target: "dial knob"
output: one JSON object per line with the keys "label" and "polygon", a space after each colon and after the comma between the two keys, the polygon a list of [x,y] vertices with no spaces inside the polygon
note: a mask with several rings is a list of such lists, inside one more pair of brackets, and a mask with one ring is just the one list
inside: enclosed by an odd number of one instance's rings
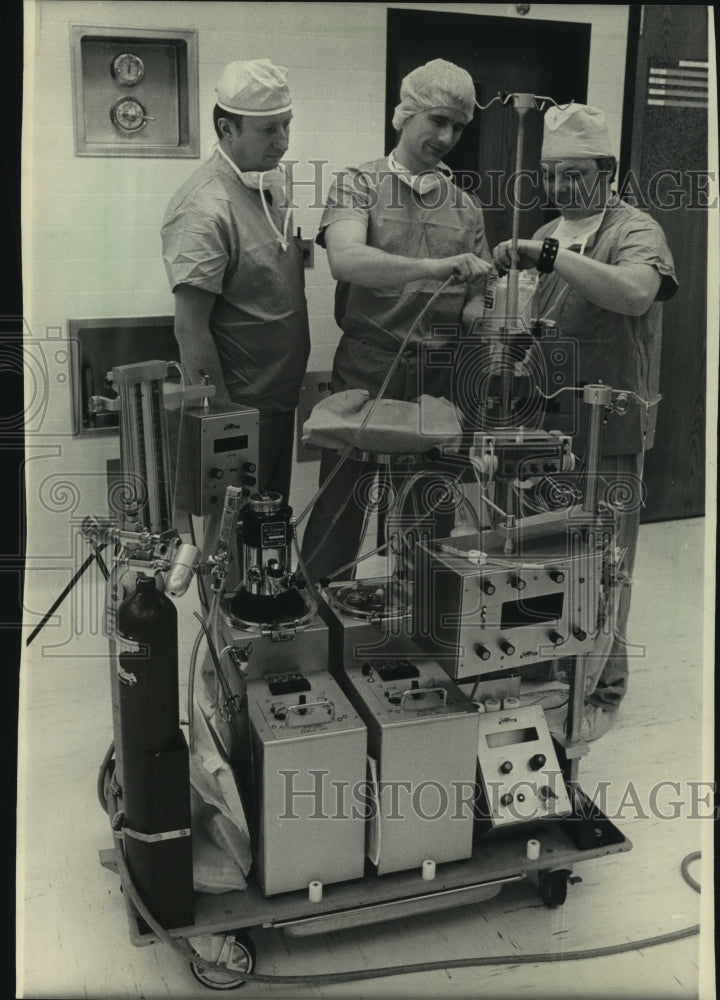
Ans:
{"label": "dial knob", "polygon": [[526,582],[522,578],[517,575],[513,575],[511,578],[511,585],[519,591],[523,590],[526,586]]}
{"label": "dial knob", "polygon": [[575,627],[573,630],[573,634],[576,639],[581,642],[585,641],[587,637],[587,633],[583,629],[579,627]]}
{"label": "dial knob", "polygon": [[551,799],[555,799],[558,797],[554,792],[549,786],[546,785],[539,788],[538,793],[542,801],[548,801]]}
{"label": "dial knob", "polygon": [[506,806],[510,805],[513,800],[513,795],[510,793],[506,793],[501,796],[500,801],[501,805]]}
{"label": "dial knob", "polygon": [[530,769],[536,771],[541,769],[545,765],[546,761],[546,756],[541,753],[537,753],[531,757],[529,761],[529,765]]}
{"label": "dial knob", "polygon": [[506,774],[510,773],[513,769],[513,765],[511,761],[507,760],[501,763],[500,768],[500,772]]}
{"label": "dial knob", "polygon": [[515,648],[508,640],[504,640],[500,642],[500,647],[506,655],[511,656],[515,653]]}
{"label": "dial knob", "polygon": [[486,647],[480,644],[475,646],[475,654],[483,660],[487,660],[490,658],[491,654],[490,650]]}
{"label": "dial knob", "polygon": [[486,595],[490,596],[495,593],[495,586],[488,580],[481,580],[480,584],[480,588]]}
{"label": "dial knob", "polygon": [[555,570],[550,572],[549,577],[555,582],[559,584],[564,582],[565,578],[565,573],[559,570]]}
{"label": "dial knob", "polygon": [[214,467],[210,469],[209,474],[210,478],[217,480],[223,480],[225,473],[223,469],[218,467]]}
{"label": "dial knob", "polygon": [[564,642],[564,638],[561,634],[554,630],[551,630],[548,634],[550,641],[556,646],[562,645]]}
{"label": "dial knob", "polygon": [[115,126],[126,132],[134,132],[142,129],[145,125],[148,119],[145,113],[145,109],[141,103],[133,98],[123,98],[115,103],[110,110],[110,118]]}

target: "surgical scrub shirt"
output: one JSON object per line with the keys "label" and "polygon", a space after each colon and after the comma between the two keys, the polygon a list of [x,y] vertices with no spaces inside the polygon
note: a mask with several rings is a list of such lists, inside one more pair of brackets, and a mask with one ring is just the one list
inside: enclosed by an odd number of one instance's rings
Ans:
{"label": "surgical scrub shirt", "polygon": [[[558,335],[543,342],[548,387],[554,390],[570,377],[576,385],[601,382],[618,390],[628,390],[651,402],[658,398],[662,323],[661,302],[672,297],[678,289],[673,260],[661,227],[649,216],[612,195],[599,228],[584,249],[584,255],[611,265],[646,264],[655,268],[662,279],[656,300],[645,314],[638,316],[625,315],[591,304],[554,272],[540,277],[538,316],[558,324]],[[652,446],[656,423],[657,405],[646,409],[631,398],[628,412],[623,416],[613,413],[606,422],[603,435],[603,454],[610,455],[637,453]],[[546,415],[545,426],[577,437],[579,454],[584,451],[591,406],[580,401],[575,393],[566,392],[556,395]],[[559,223],[557,219],[539,229],[534,238],[540,240],[552,235]]]}
{"label": "surgical scrub shirt", "polygon": [[[171,199],[162,228],[163,256],[172,289],[184,284],[205,290],[216,295],[209,323],[231,400],[267,412],[286,412],[296,407],[310,347],[308,319],[304,291],[304,268],[301,252],[291,235],[287,251],[283,251],[265,216],[259,191],[247,187],[216,151],[188,180]],[[276,226],[282,231],[284,216],[270,193],[264,192]]]}
{"label": "surgical scrub shirt", "polygon": [[[363,222],[367,233],[366,244],[392,254],[422,259],[447,257],[468,252],[490,260],[484,229],[482,211],[472,197],[444,177],[438,177],[440,187],[421,197],[391,171],[385,157],[339,173],[331,188],[322,217],[318,241],[323,247],[325,229],[336,221],[350,219]],[[349,364],[344,365],[345,382],[352,364],[362,365],[363,351],[396,351],[426,304],[443,282],[438,280],[424,279],[386,288],[370,288],[347,282],[337,283],[335,299],[335,320],[344,332],[338,352]],[[459,335],[462,311],[468,292],[467,284],[456,282],[448,286],[413,333],[410,344],[432,337],[436,343],[455,341]]]}

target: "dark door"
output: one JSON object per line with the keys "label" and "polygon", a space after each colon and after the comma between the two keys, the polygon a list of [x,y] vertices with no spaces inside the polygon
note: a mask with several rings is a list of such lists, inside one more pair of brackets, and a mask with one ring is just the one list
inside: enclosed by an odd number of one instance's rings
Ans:
{"label": "dark door", "polygon": [[663,308],[663,336],[660,379],[660,402],[654,448],[646,455],[644,474],[647,494],[644,522],[698,516],[704,513],[705,469],[707,278],[707,196],[702,180],[708,169],[708,65],[707,8],[693,5],[640,5],[631,7],[629,33],[629,60],[620,177],[638,179],[629,186],[646,198],[648,210],[663,228],[674,258],[680,290]]}
{"label": "dark door", "polygon": [[[586,101],[590,37],[590,25],[452,13],[392,9],[388,11],[386,153],[394,147],[396,137],[391,122],[403,77],[412,69],[432,59],[443,58],[464,67],[473,78],[478,102],[484,106],[499,94],[526,93],[551,97],[558,103]],[[512,107],[496,101],[483,111],[478,110],[447,160],[459,183],[482,199],[489,247],[512,234],[512,222],[510,180],[514,172],[518,117]],[[542,191],[529,175],[522,182],[518,193],[525,204],[538,203],[521,213],[520,236],[529,236],[552,216],[542,206]],[[522,169],[537,174],[542,138],[542,115],[534,110],[526,113]]]}

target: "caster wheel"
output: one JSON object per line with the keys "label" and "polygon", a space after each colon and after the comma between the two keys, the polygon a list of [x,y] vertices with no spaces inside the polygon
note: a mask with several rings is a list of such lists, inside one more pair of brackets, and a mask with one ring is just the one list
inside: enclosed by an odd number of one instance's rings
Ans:
{"label": "caster wheel", "polygon": [[555,908],[565,904],[567,893],[568,879],[571,874],[570,870],[562,869],[554,871],[544,871],[539,873],[539,888],[541,897],[545,905],[550,908]]}
{"label": "caster wheel", "polygon": [[245,976],[254,970],[256,958],[256,950],[251,938],[243,930],[229,933],[222,938],[217,936],[222,941],[216,957],[211,960],[227,967],[226,969],[213,969],[190,962],[190,970],[195,979],[204,986],[216,990],[232,990],[244,985],[246,981]]}

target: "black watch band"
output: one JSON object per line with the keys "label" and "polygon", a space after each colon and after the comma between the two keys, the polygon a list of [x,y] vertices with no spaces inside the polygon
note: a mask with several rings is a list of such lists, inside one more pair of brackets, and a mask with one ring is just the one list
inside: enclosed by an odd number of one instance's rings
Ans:
{"label": "black watch band", "polygon": [[559,244],[558,240],[552,237],[546,237],[543,241],[541,252],[536,267],[538,272],[544,274],[552,272],[554,268],[555,261],[559,248]]}

